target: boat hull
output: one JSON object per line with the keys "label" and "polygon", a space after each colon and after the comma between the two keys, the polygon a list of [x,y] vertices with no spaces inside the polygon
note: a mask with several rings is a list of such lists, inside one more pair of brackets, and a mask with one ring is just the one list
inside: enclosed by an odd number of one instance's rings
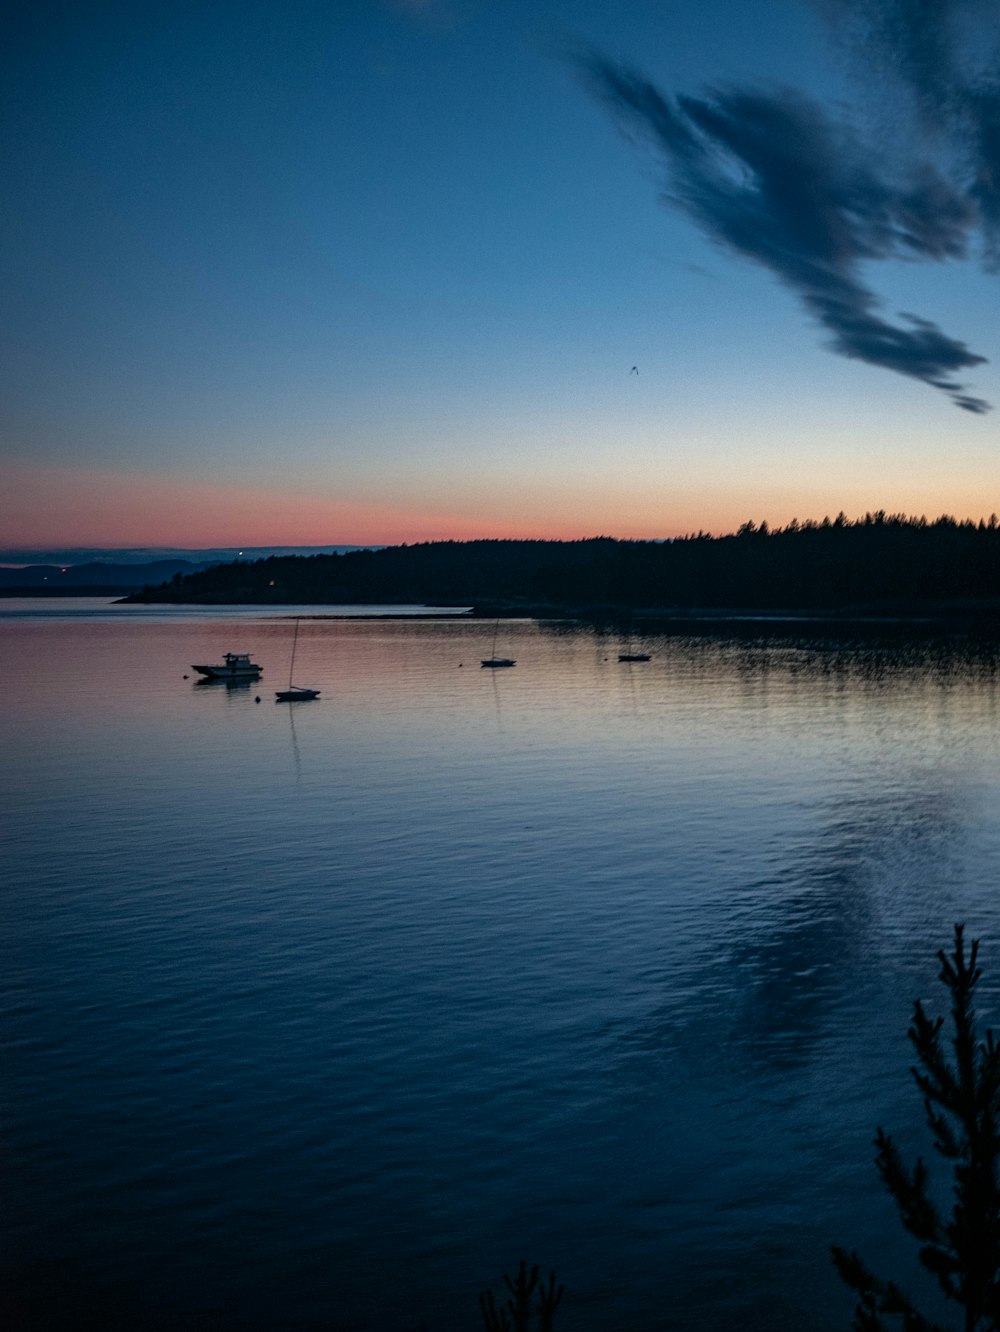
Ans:
{"label": "boat hull", "polygon": [[219,665],[203,665],[193,664],[192,668],[207,679],[218,680],[250,680],[259,678],[263,669],[258,665],[252,665],[248,667],[235,668]]}
{"label": "boat hull", "polygon": [[306,701],[315,699],[319,697],[321,691],[302,687],[304,688],[294,688],[275,692],[276,701],[285,702]]}
{"label": "boat hull", "polygon": [[491,659],[481,659],[481,666],[487,668],[503,668],[514,667],[517,661],[513,659],[503,659],[493,658]]}

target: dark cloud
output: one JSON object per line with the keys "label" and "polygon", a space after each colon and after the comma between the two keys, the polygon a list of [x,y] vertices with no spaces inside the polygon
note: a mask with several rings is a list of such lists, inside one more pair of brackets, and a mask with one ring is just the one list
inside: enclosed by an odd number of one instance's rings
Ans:
{"label": "dark cloud", "polygon": [[947,149],[950,173],[979,209],[984,261],[990,269],[1000,268],[1000,9],[995,0],[814,0],[827,18],[834,36],[853,53],[859,74],[868,88],[884,86],[885,78],[906,92],[924,134]]}
{"label": "dark cloud", "polygon": [[902,315],[903,324],[891,324],[877,314],[879,301],[858,276],[862,261],[894,257],[934,260],[963,257],[978,216],[976,203],[929,163],[911,167],[894,180],[880,169],[847,130],[832,123],[815,101],[791,91],[716,90],[705,96],[664,97],[646,78],[593,52],[577,57],[593,89],[632,136],[652,146],[665,165],[670,200],[687,212],[708,236],[738,254],[762,264],[798,295],[811,315],[831,334],[830,348],[838,353],[904,374],[945,391],[960,408],[977,413],[989,410],[989,404],[968,394],[953,375],[985,360],[917,315]]}

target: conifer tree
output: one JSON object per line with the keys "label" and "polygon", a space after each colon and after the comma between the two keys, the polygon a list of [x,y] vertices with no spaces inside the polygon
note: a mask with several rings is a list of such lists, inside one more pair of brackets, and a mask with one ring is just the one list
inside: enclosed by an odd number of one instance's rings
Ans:
{"label": "conifer tree", "polygon": [[522,1259],[517,1277],[513,1279],[505,1274],[503,1279],[510,1296],[503,1305],[498,1306],[492,1292],[480,1292],[479,1301],[485,1332],[528,1332],[533,1327],[539,1332],[552,1332],[554,1317],[564,1291],[563,1285],[556,1286],[555,1272],[550,1273],[548,1281],[539,1283],[539,1269],[536,1264],[529,1269]]}
{"label": "conifer tree", "polygon": [[[980,1041],[973,1006],[974,991],[981,973],[977,965],[979,941],[973,941],[966,956],[962,925],[956,925],[953,953],[940,952],[940,979],[950,992],[952,1032],[950,1058],[942,1038],[943,1017],[930,1018],[917,1000],[908,1034],[918,1061],[911,1071],[924,1100],[927,1123],[938,1155],[951,1164],[953,1205],[949,1216],[931,1199],[929,1171],[920,1157],[909,1170],[891,1136],[878,1128],[876,1166],[897,1207],[903,1226],[918,1241],[921,1265],[936,1278],[945,1296],[961,1308],[961,1332],[1000,1332],[1000,1186],[997,1181],[1000,1158],[1000,1049],[989,1030]],[[832,1254],[841,1278],[859,1295],[852,1327],[858,1332],[877,1332],[900,1327],[906,1332],[946,1332],[942,1326],[921,1314],[900,1288],[875,1276],[857,1254],[835,1247]]]}

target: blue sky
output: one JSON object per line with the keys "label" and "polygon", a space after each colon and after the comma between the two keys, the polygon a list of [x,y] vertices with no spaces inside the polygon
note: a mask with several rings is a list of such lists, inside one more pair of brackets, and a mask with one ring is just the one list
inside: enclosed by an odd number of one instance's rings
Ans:
{"label": "blue sky", "polygon": [[[787,108],[791,90],[837,130],[836,150],[868,194],[930,162],[950,188],[925,192],[942,215],[971,197],[963,121],[947,143],[919,113],[927,69],[901,57],[924,48],[905,27],[920,7],[905,0],[878,0],[889,38],[863,46],[851,0],[569,3],[469,0],[164,4],[21,5],[5,59],[3,441],[3,544],[311,544],[506,535],[647,537],[880,508],[978,517],[999,508],[998,415],[956,407],[956,392],[834,350],[795,265],[750,238],[742,252],[725,238],[684,162],[650,139],[647,113],[608,103],[607,70],[647,79],[680,125],[679,94],[711,111],[736,89]],[[876,317],[901,328],[897,311],[912,312],[977,358],[952,377],[975,402],[1000,402],[1000,278],[980,261],[989,234],[972,213],[953,228],[967,255],[941,259],[906,244],[860,245],[848,257],[851,283],[879,300]],[[941,0],[958,42],[996,51],[996,11],[976,0]],[[785,219],[798,217],[802,180],[779,178]],[[761,194],[744,161],[727,162],[725,180]]]}

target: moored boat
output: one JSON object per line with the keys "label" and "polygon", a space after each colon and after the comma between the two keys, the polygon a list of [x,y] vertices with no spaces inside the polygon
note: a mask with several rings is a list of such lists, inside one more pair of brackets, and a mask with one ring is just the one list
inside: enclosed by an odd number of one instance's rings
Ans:
{"label": "moored boat", "polygon": [[481,659],[481,666],[488,668],[514,667],[516,664],[516,660],[511,658],[499,657],[495,656],[500,619],[499,615],[495,624],[491,652],[491,657],[486,659]]}
{"label": "moored boat", "polygon": [[203,665],[193,664],[192,669],[209,679],[220,680],[257,679],[262,671],[262,667],[252,661],[249,653],[224,653],[224,665]]}
{"label": "moored boat", "polygon": [[299,686],[292,683],[295,663],[295,659],[300,623],[300,619],[296,616],[289,675],[289,683],[287,689],[276,691],[276,701],[281,702],[306,701],[318,698],[321,690]]}

